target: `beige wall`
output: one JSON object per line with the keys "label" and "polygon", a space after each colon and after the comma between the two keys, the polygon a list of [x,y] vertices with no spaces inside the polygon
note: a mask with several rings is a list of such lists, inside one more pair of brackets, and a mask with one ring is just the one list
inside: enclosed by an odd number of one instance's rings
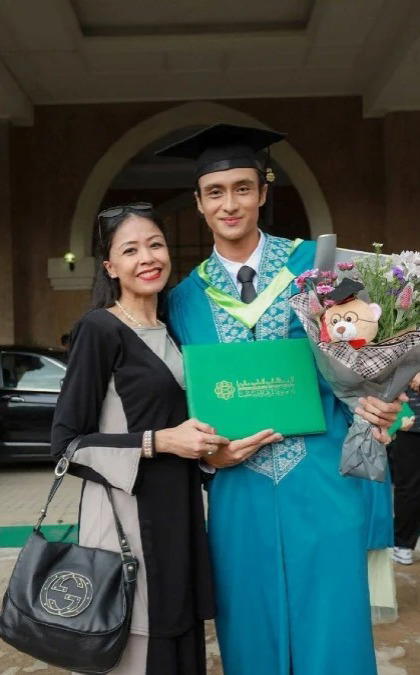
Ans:
{"label": "beige wall", "polygon": [[362,117],[361,99],[357,98],[329,98],[307,99],[302,98],[277,101],[256,101],[232,102],[233,106],[245,111],[260,119],[269,126],[288,133],[288,140],[304,159],[318,180],[331,212],[334,228],[338,235],[340,245],[353,248],[365,248],[375,238],[380,237],[384,214],[383,209],[383,167],[382,120],[367,120]]}
{"label": "beige wall", "polygon": [[391,113],[385,118],[384,129],[385,167],[386,184],[385,195],[385,230],[387,243],[391,250],[414,249],[420,250],[420,112]]}
{"label": "beige wall", "polygon": [[[88,291],[59,292],[51,290],[47,276],[47,258],[62,256],[69,246],[71,220],[79,194],[92,169],[109,147],[128,130],[143,120],[178,104],[157,103],[38,107],[35,111],[34,127],[13,129],[11,136],[13,249],[14,267],[16,341],[56,345],[60,337],[88,305]],[[223,101],[224,105],[253,116],[262,123],[288,133],[288,140],[310,167],[326,197],[340,245],[353,248],[367,248],[373,240],[383,241],[386,247],[420,246],[418,231],[413,232],[419,198],[420,150],[418,113],[401,113],[384,119],[363,119],[360,98],[323,98],[308,99]]]}

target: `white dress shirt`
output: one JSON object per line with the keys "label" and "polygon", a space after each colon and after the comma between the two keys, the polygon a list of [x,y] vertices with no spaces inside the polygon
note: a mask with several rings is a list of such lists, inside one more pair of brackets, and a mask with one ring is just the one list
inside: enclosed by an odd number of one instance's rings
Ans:
{"label": "white dress shirt", "polygon": [[252,281],[255,289],[257,289],[258,277],[258,273],[263,249],[266,237],[263,232],[259,229],[260,236],[258,244],[246,262],[238,262],[229,260],[223,257],[217,250],[216,246],[214,246],[214,252],[229,274],[238,290],[240,294],[242,285],[238,280],[237,277],[239,270],[242,266],[246,265],[254,269],[256,273]]}
{"label": "white dress shirt", "polygon": [[[257,288],[257,281],[262,252],[266,237],[263,232],[259,229],[260,236],[258,244],[256,248],[246,262],[237,262],[226,259],[218,252],[214,245],[214,252],[220,261],[225,267],[232,279],[240,294],[242,284],[237,279],[237,275],[239,270],[243,265],[247,265],[256,271],[256,273],[253,279],[254,288]],[[202,471],[209,474],[213,474],[217,471],[215,468],[205,462],[205,458],[199,461],[199,465]]]}

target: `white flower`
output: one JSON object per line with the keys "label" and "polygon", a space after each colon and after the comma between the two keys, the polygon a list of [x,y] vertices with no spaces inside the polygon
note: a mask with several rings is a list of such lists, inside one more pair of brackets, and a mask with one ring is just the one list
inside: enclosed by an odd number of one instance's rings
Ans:
{"label": "white flower", "polygon": [[413,263],[409,263],[411,264],[407,264],[406,268],[408,277],[410,280],[414,280],[420,278],[420,265],[417,265]]}
{"label": "white flower", "polygon": [[403,250],[400,255],[401,259],[406,261],[409,262],[413,261],[414,258],[420,255],[418,252],[409,250]]}
{"label": "white flower", "polygon": [[398,255],[394,254],[391,258],[393,267],[394,266],[400,267],[403,270],[405,277],[413,281],[420,278],[420,252],[414,251],[405,250]]}

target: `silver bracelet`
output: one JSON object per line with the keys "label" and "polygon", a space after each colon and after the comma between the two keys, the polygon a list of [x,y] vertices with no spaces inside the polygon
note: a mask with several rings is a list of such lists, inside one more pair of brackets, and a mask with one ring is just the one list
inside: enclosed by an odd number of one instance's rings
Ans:
{"label": "silver bracelet", "polygon": [[145,458],[150,459],[154,458],[156,454],[154,446],[154,433],[152,430],[146,430],[143,434],[141,453],[141,457]]}

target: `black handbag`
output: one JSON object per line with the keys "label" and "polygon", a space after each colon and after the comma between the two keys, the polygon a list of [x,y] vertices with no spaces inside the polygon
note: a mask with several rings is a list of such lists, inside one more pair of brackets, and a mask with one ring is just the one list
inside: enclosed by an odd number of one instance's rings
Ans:
{"label": "black handbag", "polygon": [[51,501],[62,482],[78,443],[78,438],[71,443],[55,469],[55,479],[40,517],[18,558],[5,594],[0,619],[0,636],[5,642],[37,659],[65,669],[82,673],[106,673],[118,665],[129,634],[138,562],[132,554],[114,505],[111,488],[105,487],[111,504],[120,545],[121,553],[85,547],[69,543],[47,541],[40,530],[41,525]]}

